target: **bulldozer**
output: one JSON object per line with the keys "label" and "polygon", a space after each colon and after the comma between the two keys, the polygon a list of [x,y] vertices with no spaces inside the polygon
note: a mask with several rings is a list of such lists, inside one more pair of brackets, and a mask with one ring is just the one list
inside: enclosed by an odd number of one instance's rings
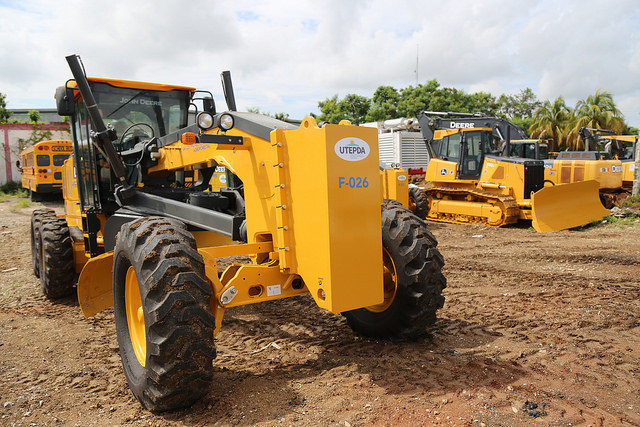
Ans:
{"label": "bulldozer", "polygon": [[[237,111],[229,72],[222,72],[222,84],[228,110],[217,112],[212,94],[184,86],[87,77],[79,55],[65,57],[73,77],[56,90],[57,112],[71,120],[74,154],[66,161],[63,174],[64,216],[46,208],[34,211],[31,221],[32,266],[46,297],[53,299],[76,293],[82,312],[86,318],[113,306],[118,347],[129,388],[145,409],[157,412],[187,407],[208,393],[214,380],[215,336],[221,329],[224,312],[233,307],[310,294],[320,308],[343,315],[355,334],[382,339],[413,339],[426,333],[444,302],[443,258],[424,222],[394,200],[383,200],[383,182],[401,174],[379,173],[376,130],[343,124],[320,126],[309,116],[298,126],[261,115]],[[211,178],[223,168],[234,176],[229,187],[211,186]],[[219,272],[220,259],[246,255],[248,262],[233,262]]]}
{"label": "bulldozer", "polygon": [[[608,209],[612,208],[619,195],[625,192],[622,179],[623,163],[604,151],[597,151],[592,145],[588,145],[585,151],[562,151],[553,154],[549,152],[547,140],[527,139],[523,140],[511,140],[509,156],[513,156],[540,160],[544,160],[544,180],[555,185],[594,180],[599,183],[600,202]],[[583,136],[583,127],[579,132]]]}
{"label": "bulldozer", "polygon": [[597,129],[584,127],[579,129],[579,134],[585,144],[585,150],[596,150],[602,147],[604,151],[597,151],[601,157],[621,162],[613,166],[614,170],[621,174],[621,187],[623,191],[629,192],[632,190],[634,170],[636,147],[638,139],[638,135],[617,135],[613,130],[607,129]]}
{"label": "bulldozer", "polygon": [[[616,135],[614,131],[606,129],[596,129],[583,127],[577,132],[584,143],[584,151],[560,151],[554,159],[543,157],[545,164],[545,179],[555,184],[564,184],[592,180],[599,182],[599,192],[601,202],[607,209],[611,208],[631,191],[633,177],[634,149],[637,136],[631,135]],[[545,150],[540,150],[541,154]]]}
{"label": "bulldozer", "polygon": [[550,232],[584,225],[603,218],[608,212],[599,202],[597,181],[591,180],[558,186],[545,180],[545,164],[543,160],[510,156],[512,135],[518,140],[526,140],[527,136],[519,127],[505,119],[485,116],[481,114],[424,111],[418,120],[430,154],[430,158],[425,177],[426,184],[417,199],[415,187],[410,207],[416,206],[416,214],[430,220],[457,223],[502,226],[515,223],[520,220],[531,220],[533,228],[539,232]]}

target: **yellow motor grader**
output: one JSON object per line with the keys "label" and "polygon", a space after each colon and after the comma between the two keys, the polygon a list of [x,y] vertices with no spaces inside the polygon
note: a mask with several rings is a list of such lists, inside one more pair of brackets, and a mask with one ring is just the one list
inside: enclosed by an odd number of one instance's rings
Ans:
{"label": "yellow motor grader", "polygon": [[557,186],[545,180],[545,166],[542,160],[513,157],[503,154],[510,153],[509,145],[512,134],[518,139],[526,139],[524,132],[512,123],[503,119],[475,114],[422,112],[418,120],[430,153],[430,158],[425,177],[424,196],[414,197],[409,206],[416,206],[416,213],[430,220],[458,223],[475,223],[493,226],[501,226],[514,223],[521,219],[531,220],[533,228],[540,232],[550,232],[580,226],[603,218],[608,212],[599,202],[597,181],[592,180]]}
{"label": "yellow motor grader", "polygon": [[[74,155],[65,164],[64,180],[65,216],[56,216],[52,210],[36,210],[32,217],[31,239],[34,271],[47,298],[57,298],[72,293],[77,280],[77,296],[84,316],[91,316],[113,305],[118,344],[128,384],[142,406],[156,412],[189,406],[208,392],[213,379],[214,335],[220,330],[226,309],[243,305],[310,294],[320,308],[344,315],[349,326],[358,334],[379,338],[408,339],[423,335],[445,301],[441,293],[447,282],[441,272],[444,260],[436,248],[437,242],[421,220],[395,201],[383,201],[382,177],[389,182],[402,174],[380,173],[376,130],[343,124],[319,126],[308,116],[299,127],[257,114],[237,112],[229,72],[223,73],[222,80],[228,111],[217,112],[212,96],[189,87],[87,77],[78,55],[67,56],[73,78],[56,91],[58,114],[71,117]],[[219,166],[236,176],[234,187],[213,189],[211,178]],[[249,256],[251,263],[234,263],[219,273],[217,259],[241,255]],[[202,108],[189,125],[190,110],[201,98]]]}

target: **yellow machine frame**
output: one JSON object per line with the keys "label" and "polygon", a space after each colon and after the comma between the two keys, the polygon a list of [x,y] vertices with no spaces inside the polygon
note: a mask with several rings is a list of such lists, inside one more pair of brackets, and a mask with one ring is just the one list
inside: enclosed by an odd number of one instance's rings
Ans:
{"label": "yellow machine frame", "polygon": [[[205,259],[207,277],[215,291],[212,303],[218,332],[226,308],[246,304],[310,293],[320,307],[335,313],[383,303],[381,236],[363,230],[379,229],[382,188],[376,154],[358,161],[347,161],[339,157],[334,149],[338,144],[368,146],[369,153],[377,153],[377,135],[374,129],[344,125],[325,125],[320,129],[313,118],[306,117],[298,130],[273,130],[270,142],[234,129],[229,134],[242,136],[242,145],[212,144],[196,144],[186,147],[181,141],[161,148],[158,163],[149,173],[210,166],[216,164],[227,168],[245,182],[254,182],[258,185],[244,187],[247,217],[248,243],[236,245],[222,235],[217,242],[208,241],[213,233],[195,233],[199,251]],[[90,316],[112,305],[111,284],[112,252],[88,260],[78,280],[78,296],[84,315]],[[273,261],[266,265],[233,264],[218,278],[216,258],[247,254],[258,261],[269,256]],[[401,176],[402,172],[387,172],[394,180]],[[211,246],[212,243],[228,243],[223,246]],[[313,157],[313,162],[303,161]]]}

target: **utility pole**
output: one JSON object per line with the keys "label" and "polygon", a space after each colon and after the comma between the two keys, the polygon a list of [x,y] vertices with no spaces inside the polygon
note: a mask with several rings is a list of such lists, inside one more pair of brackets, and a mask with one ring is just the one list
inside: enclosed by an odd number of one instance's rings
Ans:
{"label": "utility pole", "polygon": [[415,70],[416,76],[416,87],[418,86],[419,78],[419,44],[417,44],[416,61],[416,66]]}
{"label": "utility pole", "polygon": [[639,140],[636,142],[634,158],[635,159],[634,168],[634,175],[632,191],[632,195],[640,195],[640,131],[639,134]]}

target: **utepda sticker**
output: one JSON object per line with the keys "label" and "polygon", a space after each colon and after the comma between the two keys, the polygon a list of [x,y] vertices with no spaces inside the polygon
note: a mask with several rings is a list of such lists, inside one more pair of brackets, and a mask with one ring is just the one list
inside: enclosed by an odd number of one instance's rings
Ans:
{"label": "utepda sticker", "polygon": [[349,161],[360,161],[369,156],[370,148],[366,141],[355,137],[348,137],[340,140],[334,145],[335,152],[341,159]]}

